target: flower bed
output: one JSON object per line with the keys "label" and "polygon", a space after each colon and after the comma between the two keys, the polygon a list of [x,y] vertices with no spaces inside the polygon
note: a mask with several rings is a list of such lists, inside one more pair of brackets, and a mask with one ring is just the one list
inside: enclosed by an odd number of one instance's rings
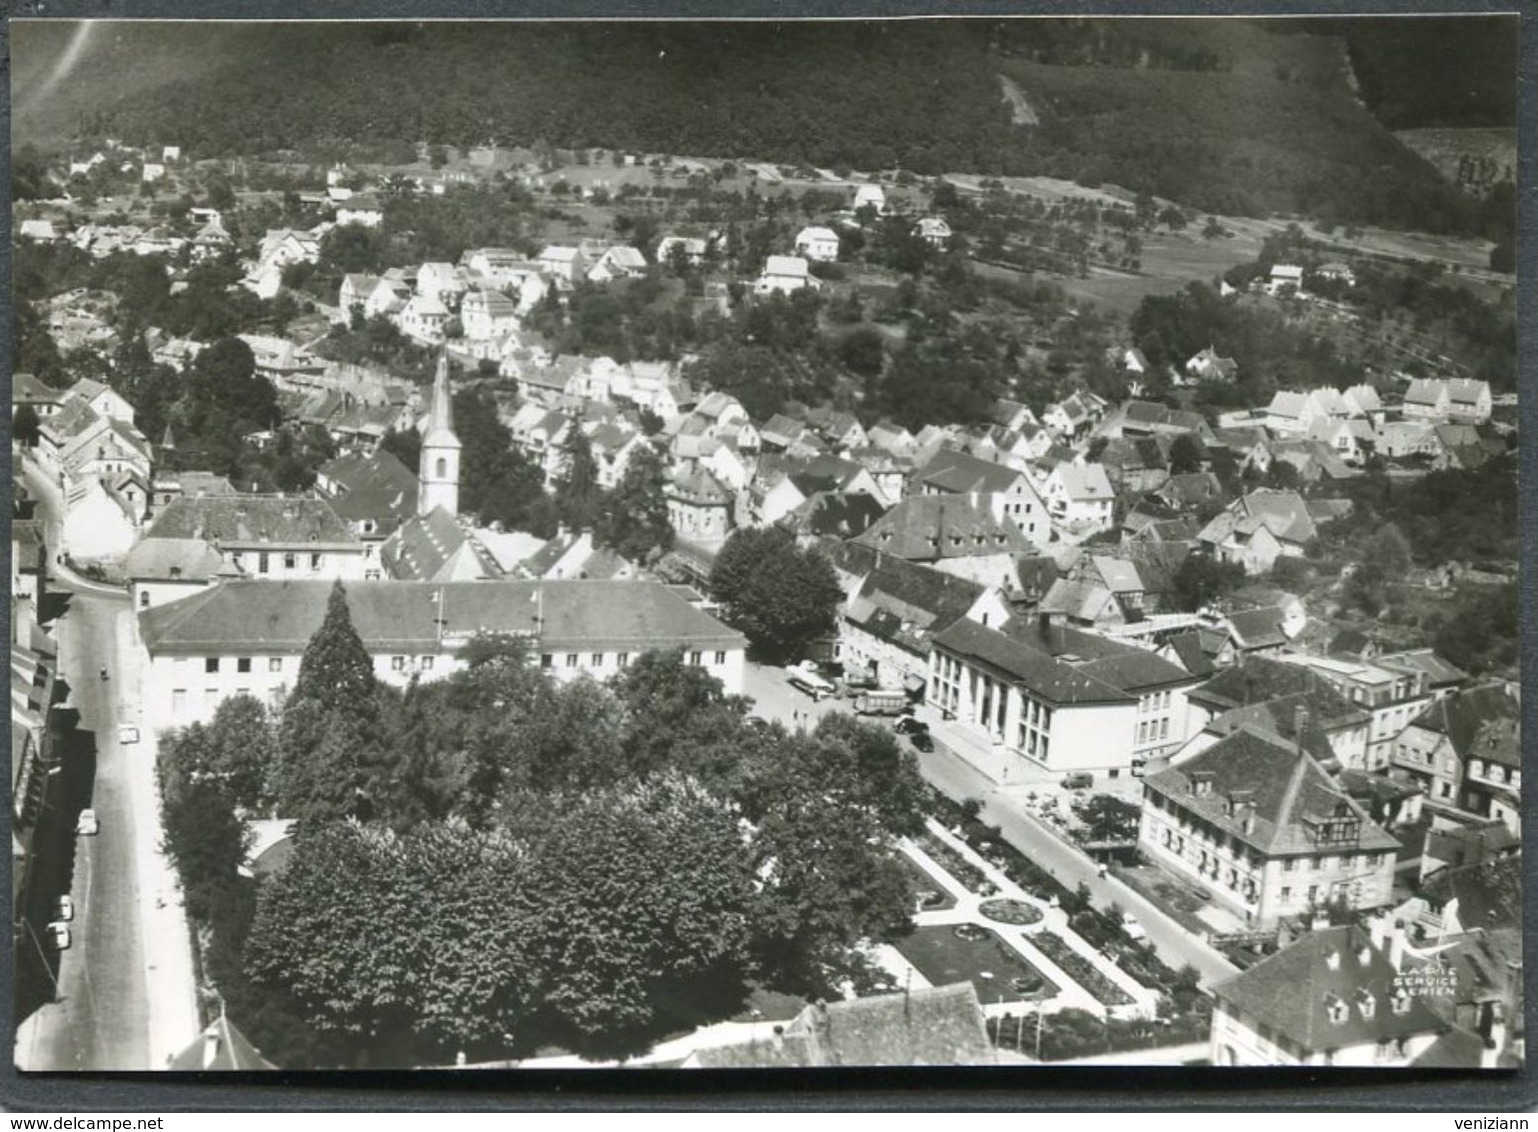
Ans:
{"label": "flower bed", "polygon": [[1045,931],[1032,935],[1031,942],[1086,991],[1104,1006],[1129,1005],[1135,1000],[1105,976],[1086,959],[1068,946],[1064,940],[1051,931]]}
{"label": "flower bed", "polygon": [[1034,925],[1042,920],[1042,913],[1032,905],[1020,900],[1009,898],[999,898],[983,902],[980,906],[981,914],[992,921],[1018,926]]}
{"label": "flower bed", "polygon": [[913,879],[917,911],[947,910],[956,906],[956,900],[925,869],[905,854],[900,854],[900,859]]}
{"label": "flower bed", "polygon": [[982,896],[990,896],[996,889],[982,871],[934,834],[926,831],[916,838],[917,844],[969,891]]}

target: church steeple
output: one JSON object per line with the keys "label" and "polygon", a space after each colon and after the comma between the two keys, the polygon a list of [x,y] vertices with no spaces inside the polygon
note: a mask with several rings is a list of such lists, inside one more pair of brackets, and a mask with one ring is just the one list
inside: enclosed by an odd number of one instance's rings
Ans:
{"label": "church steeple", "polygon": [[446,349],[440,352],[433,388],[430,410],[425,424],[420,457],[418,514],[425,515],[440,507],[457,516],[460,448],[461,443],[453,431],[452,393],[450,387]]}

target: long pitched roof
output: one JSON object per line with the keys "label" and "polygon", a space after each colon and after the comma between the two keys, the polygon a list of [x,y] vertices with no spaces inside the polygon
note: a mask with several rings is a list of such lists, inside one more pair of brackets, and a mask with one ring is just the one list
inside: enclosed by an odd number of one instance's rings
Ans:
{"label": "long pitched roof", "polygon": [[[664,584],[644,581],[582,580],[546,581],[507,580],[437,583],[406,581],[352,583],[345,588],[352,621],[366,648],[373,652],[430,652],[481,632],[536,635],[545,648],[584,651],[627,646],[635,651],[689,645],[700,648],[744,648],[744,637],[694,607]],[[150,655],[209,655],[247,649],[254,653],[301,654],[324,619],[332,583],[324,581],[233,581],[140,613],[140,634]]]}
{"label": "long pitched roof", "polygon": [[769,1040],[755,1039],[740,1044],[701,1049],[693,1057],[701,1067],[717,1069],[799,1067],[936,1066],[992,1064],[998,1053],[988,1038],[975,987],[969,982],[809,1006]]}
{"label": "long pitched roof", "polygon": [[[1310,1053],[1442,1031],[1447,1026],[1418,995],[1409,997],[1407,1011],[1398,1014],[1391,1006],[1391,991],[1397,971],[1366,931],[1351,924],[1313,932],[1214,988],[1215,997],[1286,1037],[1289,1041]],[[1331,1002],[1345,1006],[1344,1012],[1331,1018]],[[1370,1015],[1361,1008],[1359,995],[1372,1002]]]}
{"label": "long pitched roof", "polygon": [[358,540],[325,499],[303,496],[236,495],[185,497],[176,498],[162,510],[145,535],[151,538],[201,538],[218,545],[313,545],[329,546],[358,544]]}
{"label": "long pitched roof", "polygon": [[910,560],[923,561],[1004,553],[1027,553],[1032,548],[1014,525],[997,521],[990,512],[955,495],[910,496],[893,507],[856,541],[866,546]]}
{"label": "long pitched roof", "polygon": [[[1245,725],[1180,765],[1145,777],[1145,790],[1163,797],[1268,856],[1311,855],[1326,849],[1311,831],[1312,823],[1336,817],[1353,819],[1361,824],[1357,841],[1332,847],[1337,851],[1394,850],[1399,843],[1370,820],[1363,808],[1347,794],[1312,755],[1271,732],[1251,725]],[[1230,796],[1242,793],[1254,808],[1249,813],[1232,805]],[[1195,792],[1199,775],[1210,784],[1204,793]]]}
{"label": "long pitched roof", "polygon": [[916,471],[914,477],[916,482],[951,493],[1006,493],[1022,481],[1028,485],[1030,480],[1023,472],[952,449],[942,447],[923,468]]}

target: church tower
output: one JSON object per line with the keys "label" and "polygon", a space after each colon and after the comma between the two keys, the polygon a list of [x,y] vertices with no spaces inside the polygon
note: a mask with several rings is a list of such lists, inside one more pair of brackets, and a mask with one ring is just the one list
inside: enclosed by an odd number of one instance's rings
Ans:
{"label": "church tower", "polygon": [[443,506],[451,516],[457,516],[461,443],[453,431],[452,397],[449,382],[446,351],[440,354],[433,387],[431,405],[423,435],[420,454],[418,514],[424,516]]}

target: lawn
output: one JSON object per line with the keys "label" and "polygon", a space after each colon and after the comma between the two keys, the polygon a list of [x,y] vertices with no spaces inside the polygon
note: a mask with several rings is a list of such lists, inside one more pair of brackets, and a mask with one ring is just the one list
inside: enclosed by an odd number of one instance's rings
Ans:
{"label": "lawn", "polygon": [[[956,934],[954,926],[919,927],[912,935],[896,943],[897,950],[933,985],[938,986],[965,980],[972,982],[982,1003],[1052,998],[1060,989],[1000,940],[993,931],[975,927],[976,939],[963,939]],[[1015,979],[1023,980],[1016,990]]]}

